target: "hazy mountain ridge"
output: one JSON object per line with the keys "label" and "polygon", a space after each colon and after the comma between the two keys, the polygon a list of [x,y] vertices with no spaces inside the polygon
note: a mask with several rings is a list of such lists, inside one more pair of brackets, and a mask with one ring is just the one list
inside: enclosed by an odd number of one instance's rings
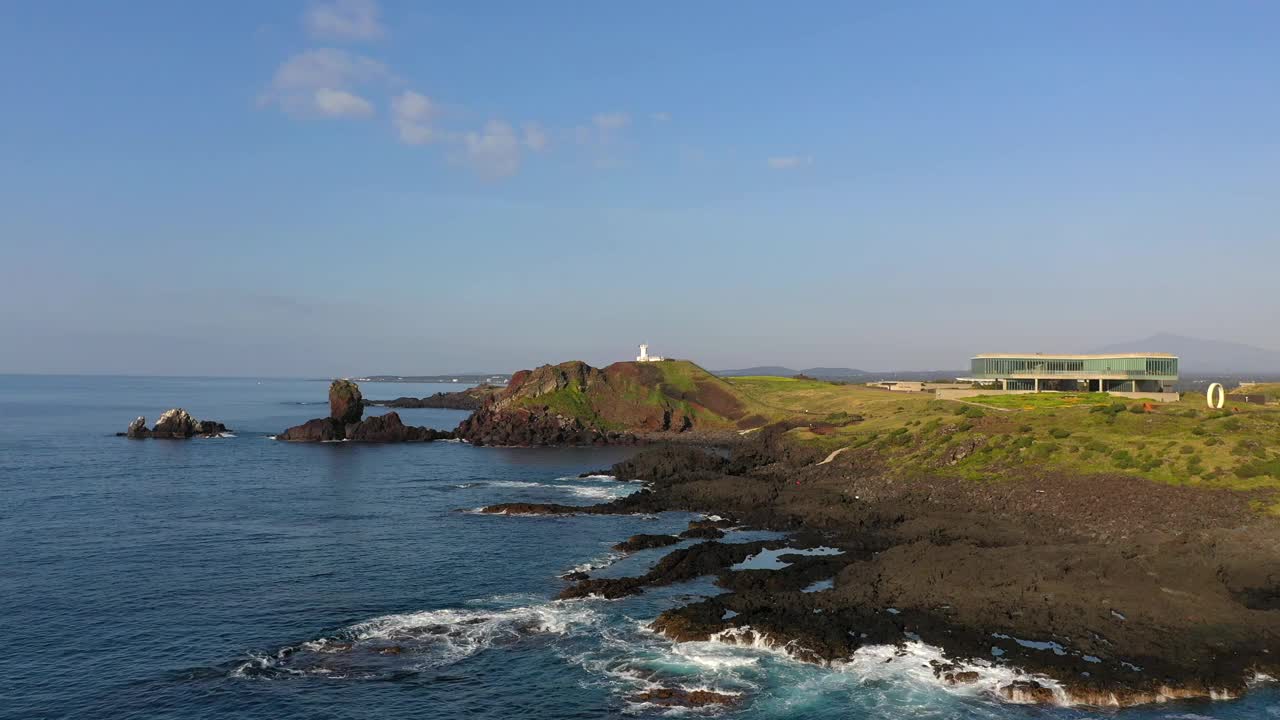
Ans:
{"label": "hazy mountain ridge", "polygon": [[1246,344],[1196,338],[1167,333],[1158,333],[1143,339],[1116,343],[1096,348],[1090,352],[1098,353],[1143,352],[1161,352],[1174,354],[1179,357],[1180,373],[1209,373],[1213,372],[1274,374],[1280,372],[1280,352]]}

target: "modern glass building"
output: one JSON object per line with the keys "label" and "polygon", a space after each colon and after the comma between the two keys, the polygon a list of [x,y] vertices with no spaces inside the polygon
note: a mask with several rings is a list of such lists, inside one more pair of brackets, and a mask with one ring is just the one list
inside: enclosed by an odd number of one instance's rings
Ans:
{"label": "modern glass building", "polygon": [[1162,353],[1124,353],[1087,355],[1007,354],[980,354],[971,359],[971,373],[974,378],[998,381],[1003,390],[1028,390],[1165,392],[1178,378],[1178,357]]}

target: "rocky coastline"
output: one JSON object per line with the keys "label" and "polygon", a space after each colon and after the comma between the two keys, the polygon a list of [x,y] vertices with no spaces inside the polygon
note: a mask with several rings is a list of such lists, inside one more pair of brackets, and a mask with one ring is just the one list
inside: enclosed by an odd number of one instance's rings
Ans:
{"label": "rocky coastline", "polygon": [[[676,640],[708,640],[783,648],[796,658],[823,664],[845,662],[862,648],[919,641],[942,650],[933,670],[939,681],[954,684],[977,682],[984,669],[996,666],[1019,670],[1019,677],[991,690],[1009,702],[1118,707],[1189,698],[1222,699],[1241,696],[1254,678],[1280,674],[1280,569],[1273,549],[1280,538],[1275,522],[1251,512],[1246,501],[1228,493],[1160,485],[1127,476],[1079,477],[1028,472],[990,484],[935,476],[902,481],[883,469],[872,452],[851,451],[820,465],[818,454],[781,446],[779,428],[769,428],[725,453],[685,445],[647,448],[610,471],[620,479],[645,481],[648,489],[609,503],[584,507],[522,503],[493,505],[484,512],[515,514],[628,514],[680,510],[722,516],[699,526],[720,531],[726,524],[789,532],[789,540],[733,543],[712,539],[676,547],[642,576],[603,579],[575,572],[560,598],[619,597],[700,576],[713,576],[726,593],[661,613],[651,627]],[[678,544],[688,536],[634,536],[615,547],[625,551]],[[763,550],[778,554],[781,569],[732,569]]]}

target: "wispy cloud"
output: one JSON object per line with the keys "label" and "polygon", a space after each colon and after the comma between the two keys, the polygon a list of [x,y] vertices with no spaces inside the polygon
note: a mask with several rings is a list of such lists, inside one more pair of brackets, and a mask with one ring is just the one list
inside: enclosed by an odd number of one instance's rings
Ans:
{"label": "wispy cloud", "polygon": [[533,151],[538,152],[545,150],[549,145],[549,136],[546,130],[540,125],[536,123],[527,123],[524,127],[524,143],[526,147]]}
{"label": "wispy cloud", "polygon": [[[598,166],[612,166],[625,129],[634,122],[631,113],[621,111],[599,112],[574,127],[549,128],[537,122],[516,122],[497,115],[478,128],[456,125],[458,117],[474,116],[475,111],[460,107],[461,112],[443,112],[444,104],[426,94],[413,90],[383,62],[345,49],[326,47],[305,50],[288,58],[277,67],[268,86],[258,95],[259,106],[275,108],[298,117],[368,118],[385,106],[397,141],[408,146],[437,146],[450,162],[468,168],[484,179],[501,179],[517,174],[530,154],[549,152],[554,140],[580,144]],[[312,0],[301,19],[309,37],[343,41],[373,40],[387,34],[377,0]],[[665,112],[648,115],[654,122],[665,122],[670,116]]]}
{"label": "wispy cloud", "polygon": [[631,117],[628,113],[622,112],[611,112],[596,114],[592,119],[593,124],[599,129],[603,131],[608,131],[620,129],[629,125],[631,121]]}
{"label": "wispy cloud", "polygon": [[356,92],[359,88],[391,82],[394,78],[387,67],[376,60],[342,50],[325,48],[305,51],[288,59],[278,67],[268,88],[261,93],[258,100],[260,106],[276,106],[287,113],[301,115],[315,114],[334,117],[354,117],[373,114],[372,104]]}
{"label": "wispy cloud", "polygon": [[480,132],[469,132],[462,136],[463,148],[462,160],[481,177],[492,179],[507,177],[515,174],[519,169],[521,161],[520,143],[513,128],[506,122],[499,120],[490,120]]}
{"label": "wispy cloud", "polygon": [[432,124],[436,111],[436,106],[428,97],[413,91],[406,91],[392,99],[391,105],[393,121],[397,129],[401,142],[412,145],[421,145],[440,139]]}
{"label": "wispy cloud", "polygon": [[809,166],[813,164],[813,160],[812,156],[786,155],[788,156],[775,156],[767,159],[767,164],[771,169],[780,170],[786,170]]}
{"label": "wispy cloud", "polygon": [[322,88],[315,92],[314,98],[315,106],[321,114],[332,117],[364,117],[374,114],[373,105],[365,99],[346,91]]}
{"label": "wispy cloud", "polygon": [[384,36],[385,30],[380,19],[380,8],[375,0],[330,0],[326,2],[318,2],[309,7],[304,16],[304,23],[308,32],[315,38],[335,40],[371,40]]}
{"label": "wispy cloud", "polygon": [[649,117],[652,121],[657,122],[665,122],[670,121],[671,117],[670,113],[666,112],[652,112]]}

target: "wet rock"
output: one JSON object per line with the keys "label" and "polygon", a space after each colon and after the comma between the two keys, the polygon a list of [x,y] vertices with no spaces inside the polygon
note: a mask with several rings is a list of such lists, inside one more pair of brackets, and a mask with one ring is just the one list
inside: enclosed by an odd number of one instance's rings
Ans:
{"label": "wet rock", "polygon": [[1001,696],[1012,702],[1024,704],[1051,704],[1055,702],[1053,689],[1034,680],[1018,680],[998,689]]}
{"label": "wet rock", "polygon": [[344,425],[359,422],[363,415],[364,406],[362,394],[357,384],[349,380],[341,379],[332,381],[329,390],[330,418]]}
{"label": "wet rock", "polygon": [[622,552],[633,552],[641,550],[668,546],[680,542],[680,538],[673,535],[651,534],[640,534],[632,536],[625,541],[615,544],[612,549]]}
{"label": "wet rock", "polygon": [[561,576],[562,579],[573,582],[577,582],[589,579],[589,574],[582,571],[573,571],[562,575]]}
{"label": "wet rock", "polygon": [[706,690],[688,690],[681,688],[659,688],[634,694],[628,697],[629,701],[639,703],[648,703],[668,707],[689,707],[696,708],[716,705],[721,706],[732,706],[737,704],[739,700],[737,696]]}
{"label": "wet rock", "polygon": [[345,428],[331,417],[313,419],[301,425],[289,428],[276,436],[278,440],[293,442],[331,442],[345,440]]}
{"label": "wet rock", "polygon": [[559,599],[570,599],[596,596],[613,599],[639,593],[646,586],[660,586],[708,575],[718,574],[765,548],[782,546],[782,541],[771,540],[748,543],[725,544],[711,541],[676,550],[663,557],[656,565],[643,575],[634,577],[591,579],[579,582],[560,593]]}
{"label": "wet rock", "polygon": [[697,527],[691,527],[680,533],[680,538],[718,539],[724,537],[724,531],[717,527],[711,527],[699,526]]}

